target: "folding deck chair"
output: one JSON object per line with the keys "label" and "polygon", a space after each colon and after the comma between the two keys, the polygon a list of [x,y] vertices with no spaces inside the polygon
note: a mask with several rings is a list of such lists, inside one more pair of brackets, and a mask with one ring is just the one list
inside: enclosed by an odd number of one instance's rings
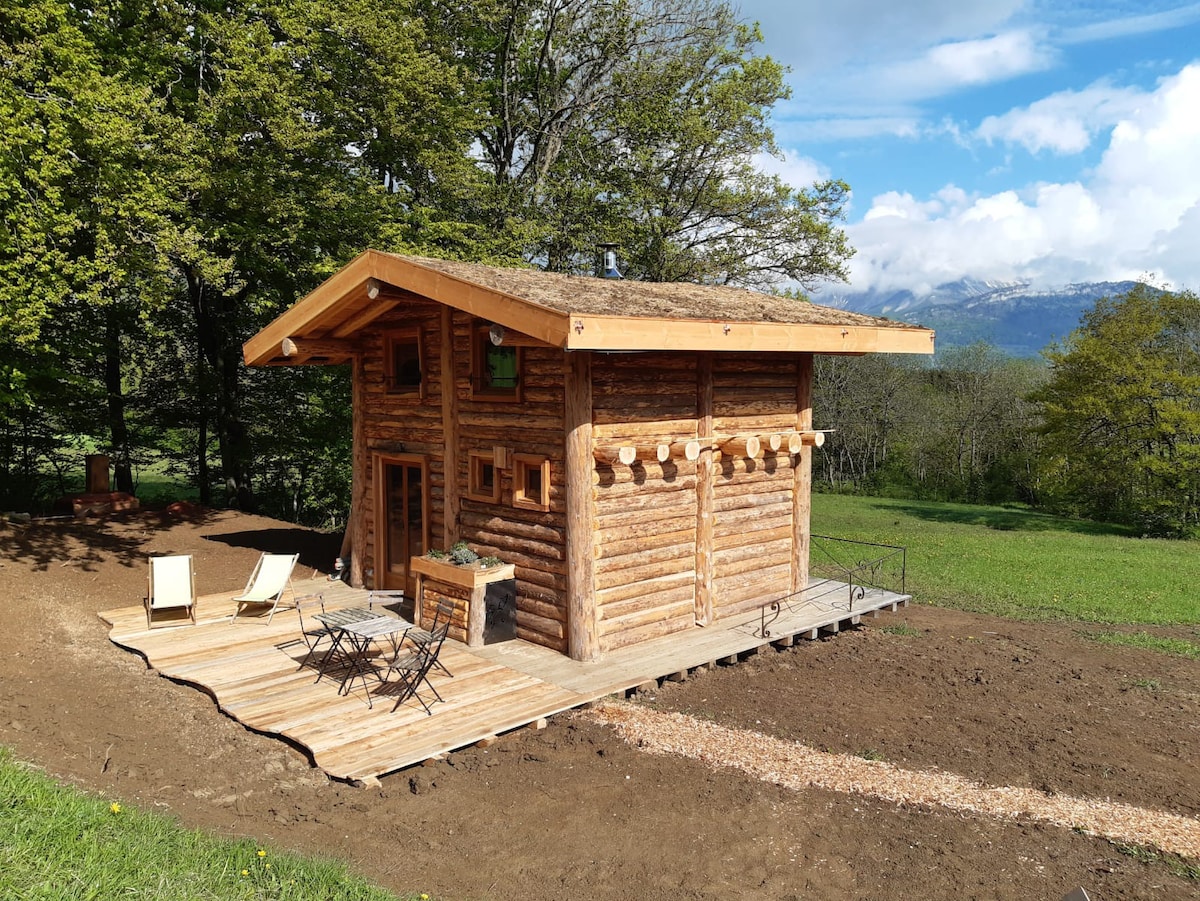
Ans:
{"label": "folding deck chair", "polygon": [[[291,590],[294,599],[294,591],[291,586],[291,575],[300,554],[286,555],[263,553],[251,574],[243,592],[232,599],[237,605],[232,620],[236,619],[246,606],[269,606],[267,621],[269,625],[275,612],[280,608],[284,590]],[[291,604],[283,606],[295,607],[295,599]]]}
{"label": "folding deck chair", "polygon": [[[184,611],[188,616],[192,624],[195,624],[195,579],[192,555],[187,555],[151,557],[149,563],[148,589],[145,601],[148,630],[156,627],[153,618],[153,613],[167,610]],[[178,619],[157,624],[161,626],[178,624]]]}

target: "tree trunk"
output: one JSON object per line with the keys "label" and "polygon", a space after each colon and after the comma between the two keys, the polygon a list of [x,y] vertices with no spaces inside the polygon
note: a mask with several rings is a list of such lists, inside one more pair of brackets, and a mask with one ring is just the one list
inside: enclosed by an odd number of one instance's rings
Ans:
{"label": "tree trunk", "polygon": [[111,304],[105,309],[104,374],[107,402],[107,415],[112,446],[115,478],[114,490],[132,494],[134,490],[132,471],[130,439],[125,414],[126,404],[122,389],[120,340],[121,332],[117,308]]}
{"label": "tree trunk", "polygon": [[197,339],[203,361],[214,374],[216,431],[228,505],[252,513],[255,505],[250,476],[252,456],[248,429],[240,417],[240,370],[241,352],[232,323],[241,297],[232,297],[217,290],[205,282],[200,274],[190,270],[187,274],[190,297],[196,320]]}

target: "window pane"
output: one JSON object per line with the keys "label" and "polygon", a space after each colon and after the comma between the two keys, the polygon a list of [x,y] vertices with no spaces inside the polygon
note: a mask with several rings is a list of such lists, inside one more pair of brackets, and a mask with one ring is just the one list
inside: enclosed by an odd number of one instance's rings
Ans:
{"label": "window pane", "polygon": [[516,347],[506,347],[492,345],[489,340],[485,353],[485,378],[488,388],[515,389],[518,380],[517,351]]}
{"label": "window pane", "polygon": [[422,378],[418,340],[413,338],[394,340],[391,347],[392,363],[390,389],[407,393],[420,389]]}

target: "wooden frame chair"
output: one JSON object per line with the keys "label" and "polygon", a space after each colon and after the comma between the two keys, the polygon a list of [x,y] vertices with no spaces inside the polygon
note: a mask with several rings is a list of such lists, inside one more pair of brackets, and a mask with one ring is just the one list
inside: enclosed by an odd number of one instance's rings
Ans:
{"label": "wooden frame chair", "polygon": [[[149,561],[148,589],[145,601],[148,629],[156,628],[152,615],[157,611],[185,611],[192,625],[196,622],[195,604],[196,598],[194,565],[192,555],[169,556],[151,557]],[[179,624],[177,620],[157,624],[162,626]]]}
{"label": "wooden frame chair", "polygon": [[[294,599],[294,591],[291,585],[291,576],[300,554],[286,555],[263,553],[260,557],[253,570],[242,593],[232,599],[237,605],[231,621],[236,620],[246,606],[270,606],[266,624],[270,624],[274,614],[280,607],[284,590],[291,590]],[[284,607],[295,607],[294,601]]]}

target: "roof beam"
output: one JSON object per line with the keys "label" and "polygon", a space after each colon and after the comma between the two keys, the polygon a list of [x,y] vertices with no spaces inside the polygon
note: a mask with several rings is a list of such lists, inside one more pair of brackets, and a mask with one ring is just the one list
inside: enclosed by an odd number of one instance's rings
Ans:
{"label": "roof beam", "polygon": [[642,318],[584,315],[571,315],[567,350],[701,350],[722,352],[737,351],[773,351],[841,354],[858,354],[875,352],[929,354],[934,352],[934,331],[916,327],[890,327]]}

